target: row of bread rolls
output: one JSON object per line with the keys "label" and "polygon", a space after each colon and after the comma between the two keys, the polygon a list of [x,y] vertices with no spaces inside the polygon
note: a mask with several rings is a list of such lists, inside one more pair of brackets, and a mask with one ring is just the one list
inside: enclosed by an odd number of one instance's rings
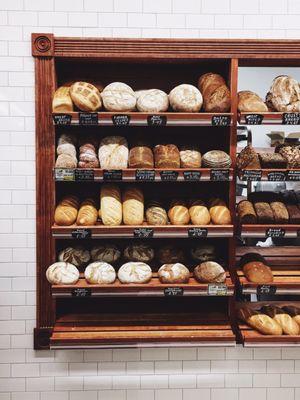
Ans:
{"label": "row of bread rolls", "polygon": [[162,204],[156,201],[150,201],[144,208],[144,197],[142,189],[136,186],[130,186],[124,189],[122,193],[119,187],[114,184],[102,184],[100,192],[100,209],[98,213],[95,201],[89,198],[85,200],[80,204],[78,198],[73,195],[66,196],[62,198],[55,209],[54,220],[57,225],[66,226],[76,224],[82,226],[90,226],[95,225],[99,216],[103,225],[109,226],[128,225],[142,225],[145,221],[149,225],[166,225],[170,223],[172,225],[207,225],[211,223],[215,225],[226,225],[231,223],[231,217],[230,212],[224,201],[219,198],[211,198],[206,205],[202,200],[194,200],[186,201],[182,199],[178,199],[171,201],[168,211],[164,208]]}
{"label": "row of bread rolls", "polygon": [[267,264],[265,258],[258,253],[245,253],[241,258],[239,262],[239,267],[242,269],[245,276],[249,282],[260,284],[265,284],[273,282],[273,274],[271,268]]}
{"label": "row of bread rolls", "polygon": [[238,110],[241,112],[265,112],[269,111],[288,112],[300,112],[300,91],[299,82],[290,76],[282,75],[274,79],[264,101],[256,93],[249,91],[240,91],[238,94]]}
{"label": "row of bread rolls", "polygon": [[182,84],[175,87],[168,94],[159,89],[151,89],[134,91],[130,86],[125,83],[119,82],[114,82],[99,90],[96,86],[86,82],[76,82],[69,87],[65,86],[59,87],[54,94],[52,105],[53,112],[61,113],[66,112],[72,112],[75,106],[82,111],[96,111],[102,108],[108,111],[117,112],[139,111],[142,112],[165,112],[171,107],[172,110],[179,112],[199,112],[203,105],[204,111],[211,112],[225,112],[229,110],[231,102],[230,92],[223,77],[215,73],[207,73],[199,77],[198,84],[198,88],[190,84]]}
{"label": "row of bread rolls", "polygon": [[286,306],[280,307],[276,305],[265,305],[259,310],[255,311],[247,307],[240,308],[239,314],[240,318],[253,328],[263,334],[268,335],[300,335],[300,308],[288,305]]}
{"label": "row of bread rolls", "polygon": [[[130,261],[122,265],[117,272],[111,264],[101,261],[95,261],[87,265],[84,272],[84,276],[87,282],[91,284],[110,284],[114,283],[117,277],[120,282],[125,284],[136,283],[148,283],[152,277],[152,269],[147,263],[139,261]],[[62,261],[58,261],[48,267],[46,274],[46,278],[52,284],[59,285],[71,285],[76,284],[80,277],[80,273],[77,267],[73,264]],[[216,262],[212,261],[208,261],[198,265],[194,268],[193,275],[198,282],[205,283],[223,283],[226,279],[226,273],[222,266]],[[186,266],[181,263],[172,263],[168,264],[163,264],[158,270],[157,275],[161,283],[188,283],[190,278],[190,271]]]}

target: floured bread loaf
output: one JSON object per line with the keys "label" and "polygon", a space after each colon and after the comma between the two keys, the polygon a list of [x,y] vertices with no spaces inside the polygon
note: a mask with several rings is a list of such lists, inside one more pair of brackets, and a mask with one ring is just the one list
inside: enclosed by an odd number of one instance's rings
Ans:
{"label": "floured bread loaf", "polygon": [[100,245],[94,246],[91,250],[91,259],[94,261],[100,261],[112,264],[113,263],[117,262],[120,258],[121,257],[121,253],[117,246],[116,246],[112,244],[103,244],[105,245]]}
{"label": "floured bread loaf", "polygon": [[198,86],[203,96],[203,104],[205,112],[225,112],[229,111],[231,103],[230,92],[229,88],[228,88],[224,79],[221,75],[214,73],[210,72],[200,76],[198,82]]}
{"label": "floured bread loaf", "polygon": [[88,283],[93,284],[109,284],[113,283],[116,279],[116,273],[114,267],[109,264],[105,262],[95,261],[87,266],[84,273],[85,278]]}
{"label": "floured bread loaf", "polygon": [[134,92],[132,88],[128,85],[124,83],[120,82],[113,82],[105,87],[101,94],[104,106],[106,110],[111,111],[121,112],[128,111],[133,111],[136,106],[136,97]]}
{"label": "floured bread loaf", "polygon": [[291,77],[286,75],[282,75],[275,78],[272,83],[270,90],[268,94],[268,101],[270,101],[276,111],[285,112],[300,112],[300,91],[299,84],[296,80]]}
{"label": "floured bread loaf", "polygon": [[194,275],[196,279],[200,282],[211,283],[220,283],[224,282],[226,278],[226,274],[222,266],[217,263],[213,261],[208,261],[198,265],[194,270]]}
{"label": "floured bread loaf", "polygon": [[161,204],[155,201],[153,201],[148,203],[146,210],[146,219],[148,224],[151,225],[167,225],[168,221],[167,211],[163,208]]}
{"label": "floured bread loaf", "polygon": [[93,85],[89,83],[85,82],[75,82],[70,88],[70,95],[75,105],[82,111],[95,111],[101,108],[102,103],[100,93],[98,89]]}
{"label": "floured bread loaf", "polygon": [[251,91],[241,91],[239,92],[238,93],[238,110],[241,112],[265,112],[269,111],[267,106],[259,96],[255,93]]}
{"label": "floured bread loaf", "polygon": [[155,167],[163,169],[164,168],[180,168],[180,155],[179,150],[177,146],[173,144],[159,144],[154,147],[154,153]]}
{"label": "floured bread loaf", "polygon": [[52,102],[52,111],[55,113],[59,113],[72,112],[73,110],[73,105],[72,100],[70,94],[70,88],[65,86],[62,86],[57,89],[54,94]]}
{"label": "floured bread loaf", "polygon": [[123,255],[125,259],[129,261],[140,262],[144,262],[146,263],[152,261],[154,257],[154,250],[148,245],[144,243],[135,243],[128,246],[124,249],[124,253]]}
{"label": "floured bread loaf", "polygon": [[179,112],[199,112],[201,108],[203,101],[202,96],[200,92],[195,86],[188,84],[181,84],[170,91],[169,98],[170,104],[173,110]]}
{"label": "floured bread loaf", "polygon": [[76,221],[77,225],[86,226],[91,226],[96,224],[98,213],[96,206],[96,204],[94,200],[89,198],[82,202],[79,209]]}
{"label": "floured bread loaf", "polygon": [[120,225],[122,221],[122,210],[121,193],[119,187],[113,184],[106,184],[102,185],[100,193],[100,208],[99,215],[101,218],[103,224],[113,226]]}
{"label": "floured bread loaf", "polygon": [[143,145],[137,145],[130,149],[129,156],[129,167],[134,168],[153,168],[154,164],[154,158],[152,150],[149,146]]}
{"label": "floured bread loaf", "polygon": [[74,157],[68,154],[59,154],[56,160],[55,164],[55,168],[67,168],[72,169],[77,167],[77,158]]}
{"label": "floured bread loaf", "polygon": [[119,279],[121,283],[146,283],[150,281],[152,277],[152,271],[150,267],[150,266],[145,263],[141,262],[129,262],[124,264],[120,267],[120,268],[118,272],[118,279]]}
{"label": "floured bread loaf", "polygon": [[90,258],[90,252],[82,247],[78,246],[79,247],[68,247],[60,251],[58,255],[58,260],[73,264],[77,267],[79,267],[89,262]]}
{"label": "floured bread loaf", "polygon": [[190,215],[187,207],[186,206],[185,202],[181,200],[174,200],[171,204],[170,208],[168,212],[168,216],[172,225],[186,225],[189,223],[190,219]]}
{"label": "floured bread loaf", "polygon": [[79,277],[79,272],[75,265],[65,262],[57,262],[49,266],[46,272],[46,277],[48,281],[52,284],[57,284],[55,285],[61,284],[63,285],[74,284],[78,281]]}
{"label": "floured bread loaf", "polygon": [[200,168],[201,166],[201,154],[199,150],[197,148],[189,146],[185,146],[180,149],[180,164],[181,168]]}
{"label": "floured bread loaf", "polygon": [[123,221],[125,225],[142,225],[144,218],[144,198],[143,193],[139,187],[131,186],[124,190],[123,197]]}
{"label": "floured bread loaf", "polygon": [[96,154],[96,150],[94,144],[90,143],[86,143],[82,145],[81,145],[79,149],[79,165],[78,163],[79,168],[99,168],[99,162]]}
{"label": "floured bread loaf", "polygon": [[161,90],[157,89],[149,89],[151,90],[146,90],[138,96],[137,103],[137,109],[142,112],[155,112],[153,113],[163,112],[167,111],[169,106],[169,99],[167,94]]}
{"label": "floured bread loaf", "polygon": [[162,283],[186,283],[189,281],[190,273],[188,269],[183,264],[179,263],[174,263],[176,264],[165,264],[160,267],[158,271],[158,275],[159,279]]}
{"label": "floured bread loaf", "polygon": [[59,136],[57,145],[59,146],[63,144],[73,144],[75,146],[77,143],[77,137],[74,135],[70,133],[64,133]]}
{"label": "floured bread loaf", "polygon": [[99,158],[100,166],[103,169],[123,169],[127,168],[128,162],[128,157],[129,153],[127,140],[121,136],[109,136],[102,139],[100,143],[98,154]]}
{"label": "floured bread loaf", "polygon": [[191,218],[192,224],[197,225],[208,225],[210,222],[211,216],[210,218],[210,213],[205,205],[201,200],[197,200],[197,201],[192,202],[189,208],[189,213]]}
{"label": "floured bread loaf", "polygon": [[59,203],[55,209],[54,220],[57,225],[64,225],[66,226],[74,224],[76,220],[78,212],[79,202],[77,197],[75,196],[65,196]]}
{"label": "floured bread loaf", "polygon": [[70,143],[65,143],[58,145],[56,151],[57,151],[57,155],[66,154],[67,154],[75,158],[76,158],[77,154],[76,153],[76,149],[74,145]]}

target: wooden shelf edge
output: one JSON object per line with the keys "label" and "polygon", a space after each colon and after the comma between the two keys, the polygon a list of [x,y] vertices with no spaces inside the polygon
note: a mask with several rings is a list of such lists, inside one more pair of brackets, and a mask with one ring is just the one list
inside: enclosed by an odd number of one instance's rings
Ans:
{"label": "wooden shelf edge", "polygon": [[276,230],[281,229],[285,231],[283,236],[273,236],[269,235],[271,237],[276,237],[295,238],[300,237],[300,224],[270,224],[266,225],[258,224],[243,224],[240,228],[240,234],[242,238],[267,238],[268,236],[266,233],[268,229]]}
{"label": "wooden shelf edge", "polygon": [[254,181],[252,182],[261,181],[265,181],[276,182],[284,181],[295,182],[300,181],[300,168],[292,169],[272,169],[244,169],[238,172],[238,176],[240,180],[244,182],[249,181]]}
{"label": "wooden shelf edge", "polygon": [[297,115],[299,113],[286,112],[288,113],[280,112],[273,112],[270,111],[266,112],[238,112],[238,120],[239,124],[248,125],[299,125],[300,120],[297,116],[293,121],[293,115]]}

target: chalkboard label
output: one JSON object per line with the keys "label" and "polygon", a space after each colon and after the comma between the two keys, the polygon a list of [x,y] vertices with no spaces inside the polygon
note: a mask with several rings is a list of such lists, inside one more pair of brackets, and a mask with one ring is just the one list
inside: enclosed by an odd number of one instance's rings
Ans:
{"label": "chalkboard label", "polygon": [[285,172],[275,171],[273,172],[269,172],[267,175],[268,181],[284,181],[286,180],[286,176]]}
{"label": "chalkboard label", "polygon": [[184,292],[184,289],[180,287],[168,287],[164,289],[164,294],[166,297],[171,296],[183,296]]}
{"label": "chalkboard label", "polygon": [[257,285],[257,295],[274,295],[276,293],[277,287],[274,285],[263,284],[261,285]]}
{"label": "chalkboard label", "polygon": [[149,238],[153,237],[154,232],[152,228],[135,228],[133,232],[134,237],[139,238]]}
{"label": "chalkboard label", "polygon": [[57,115],[53,115],[53,118],[55,125],[69,125],[71,124],[72,116],[67,114],[55,114]]}
{"label": "chalkboard label", "polygon": [[94,170],[90,169],[76,169],[75,172],[75,180],[78,181],[94,181]]}
{"label": "chalkboard label", "polygon": [[212,117],[212,121],[211,119],[212,126],[230,126],[231,120],[231,116],[219,115],[215,115],[213,116]]}
{"label": "chalkboard label", "polygon": [[103,173],[103,179],[106,181],[121,181],[122,179],[122,170],[104,170]]}
{"label": "chalkboard label", "polygon": [[167,118],[166,116],[156,115],[150,115],[152,116],[148,116],[147,119],[148,126],[165,126],[167,123]]}
{"label": "chalkboard label", "polygon": [[260,181],[262,177],[262,171],[260,170],[248,170],[246,169],[242,171],[241,178],[244,181]]}
{"label": "chalkboard label", "polygon": [[128,126],[130,122],[130,116],[128,115],[113,115],[112,117],[113,125],[116,126]]}
{"label": "chalkboard label", "polygon": [[245,115],[245,121],[247,125],[258,125],[262,124],[262,122],[264,118],[264,116],[259,114],[248,114],[250,115]]}
{"label": "chalkboard label", "polygon": [[72,296],[75,297],[90,297],[91,295],[91,288],[76,288],[72,290]]}
{"label": "chalkboard label", "polygon": [[207,237],[208,232],[207,228],[200,228],[197,227],[193,228],[189,228],[188,231],[188,237],[193,238],[200,238]]}
{"label": "chalkboard label", "polygon": [[178,177],[178,173],[177,171],[165,170],[160,172],[161,180],[164,181],[176,181]]}
{"label": "chalkboard label", "polygon": [[79,112],[79,124],[82,125],[98,125],[98,113],[96,112],[91,113],[85,112]]}
{"label": "chalkboard label", "polygon": [[282,124],[285,125],[299,125],[300,123],[300,113],[283,113],[282,120]]}
{"label": "chalkboard label", "polygon": [[268,237],[281,238],[285,236],[285,229],[281,228],[270,228],[266,229],[266,237]]}
{"label": "chalkboard label", "polygon": [[155,171],[153,170],[136,170],[135,179],[138,181],[154,181],[155,179]]}
{"label": "chalkboard label", "polygon": [[75,170],[73,169],[61,168],[63,169],[57,168],[54,171],[54,177],[56,181],[74,181],[75,179]]}
{"label": "chalkboard label", "polygon": [[226,296],[228,292],[228,289],[226,284],[220,284],[210,283],[212,284],[208,284],[208,295],[215,296]]}
{"label": "chalkboard label", "polygon": [[79,239],[83,239],[90,238],[91,236],[91,230],[89,229],[78,228],[74,230],[73,229],[72,234],[71,232],[72,238]]}
{"label": "chalkboard label", "polygon": [[287,180],[292,181],[300,181],[300,170],[288,170],[286,176]]}
{"label": "chalkboard label", "polygon": [[187,181],[200,181],[201,177],[201,171],[184,171],[183,174],[184,180]]}
{"label": "chalkboard label", "polygon": [[228,181],[229,179],[229,170],[227,169],[212,169],[210,173],[210,179],[213,181]]}

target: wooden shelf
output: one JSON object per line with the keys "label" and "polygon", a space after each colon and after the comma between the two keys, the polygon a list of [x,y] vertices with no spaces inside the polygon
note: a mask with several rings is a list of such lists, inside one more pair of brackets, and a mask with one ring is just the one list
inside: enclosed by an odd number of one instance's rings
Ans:
{"label": "wooden shelf", "polygon": [[279,224],[275,225],[275,224],[266,225],[252,224],[254,225],[248,224],[243,224],[241,227],[241,234],[240,232],[242,238],[261,238],[274,237],[281,238],[279,237],[291,238],[295,238],[300,237],[300,224],[294,225],[291,224],[287,225],[283,224]]}
{"label": "wooden shelf", "polygon": [[239,176],[240,180],[245,181],[300,181],[300,169],[254,169],[248,170],[250,169],[244,169],[239,172]]}
{"label": "wooden shelf", "polygon": [[300,117],[299,113],[293,113],[271,112],[263,112],[251,113],[247,112],[247,113],[242,112],[238,114],[238,123],[245,125],[300,125]]}

